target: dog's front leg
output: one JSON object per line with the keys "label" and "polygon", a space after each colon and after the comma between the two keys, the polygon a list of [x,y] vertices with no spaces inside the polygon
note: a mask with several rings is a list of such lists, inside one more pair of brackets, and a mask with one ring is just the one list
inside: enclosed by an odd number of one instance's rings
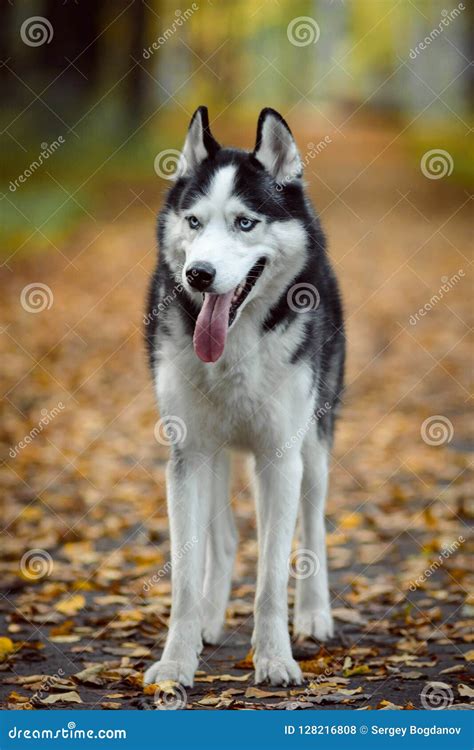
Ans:
{"label": "dog's front leg", "polygon": [[257,683],[268,681],[273,685],[300,684],[302,679],[300,667],[292,657],[291,644],[288,629],[288,609],[287,590],[289,570],[288,564],[297,515],[302,477],[302,459],[299,450],[295,448],[291,455],[271,461],[265,458],[257,459],[256,465],[258,486],[257,499],[257,515],[259,546],[258,579],[255,606],[255,624],[252,640]]}
{"label": "dog's front leg", "polygon": [[145,674],[145,683],[154,683],[169,680],[178,682],[185,686],[192,686],[202,646],[202,592],[204,572],[204,558],[209,518],[210,468],[203,456],[195,453],[175,451],[167,466],[167,491],[171,541],[172,585],[172,606],[168,635],[161,659],[153,664]]}

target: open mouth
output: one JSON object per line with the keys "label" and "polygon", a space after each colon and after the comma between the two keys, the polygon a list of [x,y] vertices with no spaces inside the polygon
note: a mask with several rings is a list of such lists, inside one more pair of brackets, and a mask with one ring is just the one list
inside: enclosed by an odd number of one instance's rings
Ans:
{"label": "open mouth", "polygon": [[216,362],[223,353],[228,330],[235,320],[238,310],[246,299],[264,270],[266,259],[261,257],[250,270],[245,279],[239,286],[229,292],[220,295],[207,293],[203,293],[203,303],[196,322],[193,339],[195,353],[203,362]]}
{"label": "open mouth", "polygon": [[229,313],[228,326],[230,328],[234,321],[239,308],[245,300],[264,270],[266,258],[260,258],[257,262],[251,269],[245,280],[235,289],[231,302]]}

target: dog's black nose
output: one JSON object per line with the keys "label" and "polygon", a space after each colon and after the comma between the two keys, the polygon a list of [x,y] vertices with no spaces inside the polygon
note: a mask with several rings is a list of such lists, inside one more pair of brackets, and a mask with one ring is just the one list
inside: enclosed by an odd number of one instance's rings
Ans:
{"label": "dog's black nose", "polygon": [[212,283],[216,274],[215,268],[209,262],[198,262],[191,266],[186,271],[186,277],[190,286],[199,291],[205,291]]}

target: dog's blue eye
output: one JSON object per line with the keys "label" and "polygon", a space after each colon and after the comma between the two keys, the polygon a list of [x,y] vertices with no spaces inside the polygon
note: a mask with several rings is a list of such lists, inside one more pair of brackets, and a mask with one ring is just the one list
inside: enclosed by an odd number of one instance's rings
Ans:
{"label": "dog's blue eye", "polygon": [[237,217],[236,223],[239,229],[245,232],[251,231],[256,225],[258,223],[257,220],[253,220],[246,217]]}
{"label": "dog's blue eye", "polygon": [[195,230],[199,228],[201,224],[197,218],[198,217],[192,216],[188,216],[187,218],[186,216],[190,228]]}

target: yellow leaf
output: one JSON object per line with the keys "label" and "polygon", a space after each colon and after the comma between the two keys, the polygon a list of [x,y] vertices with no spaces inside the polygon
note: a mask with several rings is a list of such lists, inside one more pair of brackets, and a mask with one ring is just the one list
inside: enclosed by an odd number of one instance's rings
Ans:
{"label": "yellow leaf", "polygon": [[253,669],[253,650],[251,649],[246,655],[243,660],[240,661],[235,664],[235,668],[247,670],[248,669]]}
{"label": "yellow leaf", "polygon": [[13,642],[10,638],[6,637],[0,637],[0,662],[7,658],[10,654],[14,652],[15,646]]}
{"label": "yellow leaf", "polygon": [[344,670],[343,674],[344,674],[345,677],[349,677],[354,675],[363,674],[370,672],[370,668],[366,665],[365,664],[363,665],[355,666],[352,668]]}
{"label": "yellow leaf", "polygon": [[55,609],[61,613],[67,615],[74,615],[84,607],[86,602],[85,598],[82,594],[78,594],[62,600],[56,605]]}
{"label": "yellow leaf", "polygon": [[176,695],[176,691],[179,687],[179,683],[173,680],[166,680],[155,683],[155,693],[157,688],[163,693],[170,695]]}
{"label": "yellow leaf", "polygon": [[361,513],[348,513],[343,515],[339,524],[339,527],[343,529],[353,529],[359,527],[362,523],[363,519]]}
{"label": "yellow leaf", "polygon": [[8,702],[15,703],[28,703],[30,699],[26,696],[22,695],[15,691],[13,691],[9,694],[8,698]]}
{"label": "yellow leaf", "polygon": [[385,710],[399,710],[403,708],[403,706],[395,704],[387,700],[383,699],[382,699],[377,706],[378,709]]}

